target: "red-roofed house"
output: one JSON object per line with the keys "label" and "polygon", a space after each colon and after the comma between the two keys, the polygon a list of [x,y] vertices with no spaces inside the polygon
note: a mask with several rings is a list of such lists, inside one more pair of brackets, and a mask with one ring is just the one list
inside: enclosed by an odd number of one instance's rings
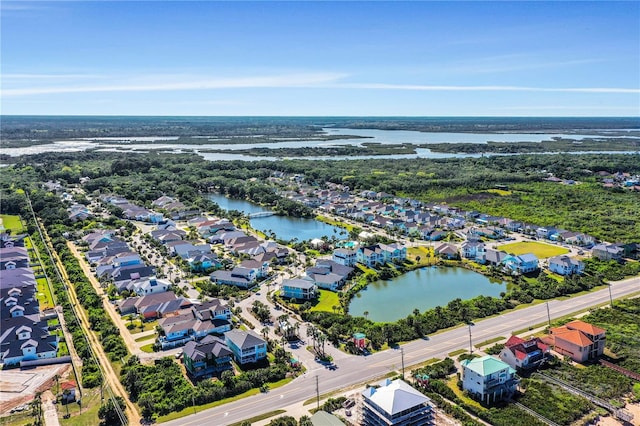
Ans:
{"label": "red-roofed house", "polygon": [[546,345],[538,338],[533,338],[529,340],[525,340],[517,336],[511,336],[505,344],[505,346],[499,355],[500,359],[515,369],[522,369],[524,370],[536,368],[544,362],[548,358],[550,351],[550,346]]}
{"label": "red-roofed house", "polygon": [[555,351],[563,355],[567,355],[576,362],[584,362],[596,359],[603,354],[606,338],[606,330],[600,328],[579,320],[575,320],[568,323],[561,327],[553,328],[549,329],[551,334],[543,338],[543,342],[554,346]]}

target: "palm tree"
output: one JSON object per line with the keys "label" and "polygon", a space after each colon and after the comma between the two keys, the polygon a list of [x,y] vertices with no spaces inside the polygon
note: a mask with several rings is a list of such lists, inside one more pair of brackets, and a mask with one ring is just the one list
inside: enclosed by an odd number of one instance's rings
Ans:
{"label": "palm tree", "polygon": [[269,328],[265,326],[261,330],[261,332],[265,340],[268,340]]}
{"label": "palm tree", "polygon": [[367,318],[369,314],[369,313],[368,311],[364,311],[363,314],[363,315],[365,318],[366,320]]}
{"label": "palm tree", "polygon": [[326,336],[322,334],[318,334],[318,348],[322,348],[320,352],[323,357],[325,356],[325,352],[324,347],[326,340]]}
{"label": "palm tree", "polygon": [[339,308],[337,305],[333,305],[332,308],[332,309],[334,312],[334,314],[337,313],[337,312]]}
{"label": "palm tree", "polygon": [[39,426],[42,425],[42,399],[41,401],[42,392],[36,392],[33,401],[31,402],[32,414],[32,418],[34,418],[34,424]]}
{"label": "palm tree", "polygon": [[295,322],[293,326],[293,330],[295,334],[295,335],[299,337],[299,332],[300,324],[299,322]]}

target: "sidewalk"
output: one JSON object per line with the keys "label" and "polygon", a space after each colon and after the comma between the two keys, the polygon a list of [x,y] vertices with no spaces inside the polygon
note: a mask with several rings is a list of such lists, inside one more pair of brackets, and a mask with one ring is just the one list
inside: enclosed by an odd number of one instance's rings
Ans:
{"label": "sidewalk", "polygon": [[47,426],[59,426],[58,414],[57,413],[56,406],[53,402],[55,398],[51,391],[46,391],[42,396],[42,403],[44,423]]}

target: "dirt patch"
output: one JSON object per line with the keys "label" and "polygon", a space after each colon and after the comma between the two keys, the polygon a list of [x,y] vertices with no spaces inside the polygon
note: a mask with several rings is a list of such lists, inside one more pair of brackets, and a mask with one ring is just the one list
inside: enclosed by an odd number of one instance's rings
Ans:
{"label": "dirt patch", "polygon": [[63,364],[61,365],[36,367],[31,369],[23,369],[5,370],[0,372],[0,412],[3,415],[9,415],[11,410],[27,403],[31,401],[37,392],[43,392],[55,386],[54,375],[60,376],[59,381],[64,381],[69,374],[70,368],[70,364]]}

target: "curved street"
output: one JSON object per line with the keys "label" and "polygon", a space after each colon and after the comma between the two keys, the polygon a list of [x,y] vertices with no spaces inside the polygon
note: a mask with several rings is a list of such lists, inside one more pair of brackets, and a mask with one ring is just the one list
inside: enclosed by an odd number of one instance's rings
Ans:
{"label": "curved street", "polygon": [[[391,371],[400,371],[402,363],[401,349],[390,349],[364,357],[352,356],[342,358],[336,362],[337,368],[334,372],[319,366],[308,365],[308,372],[282,388],[275,389],[265,394],[260,394],[197,413],[193,415],[165,423],[171,426],[180,426],[206,424],[226,425],[237,422],[309,399],[315,395],[315,377],[318,377],[320,394],[344,388],[354,384],[366,382],[382,376]],[[477,322],[471,328],[472,342],[481,342],[499,336],[509,336],[517,330],[547,322],[547,305],[543,303],[537,305],[509,312]],[[469,328],[459,327],[402,345],[405,366],[409,367],[435,357],[442,358],[454,350],[469,348]],[[587,309],[609,301],[609,289],[605,288],[584,295],[549,301],[550,317],[554,319]],[[640,291],[640,277],[611,283],[611,291],[614,298],[618,298]]]}

